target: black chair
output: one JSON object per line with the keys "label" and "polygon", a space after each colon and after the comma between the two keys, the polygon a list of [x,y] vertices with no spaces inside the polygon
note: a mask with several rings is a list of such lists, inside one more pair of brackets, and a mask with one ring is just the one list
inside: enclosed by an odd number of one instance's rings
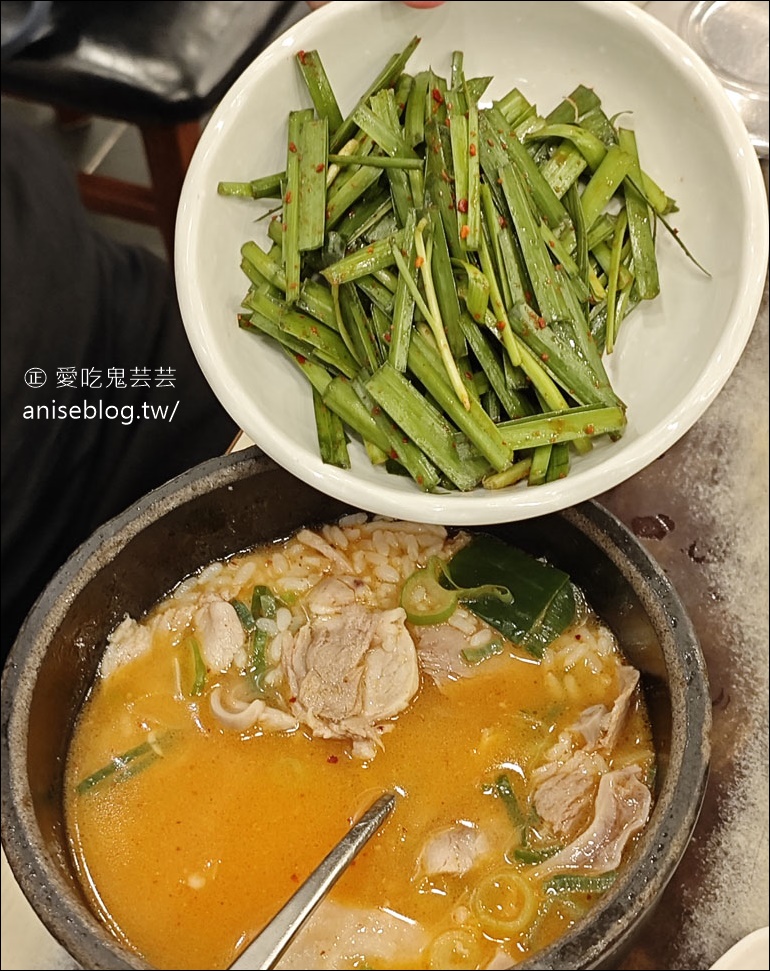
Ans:
{"label": "black chair", "polygon": [[[2,3],[3,35],[2,94],[53,106],[62,121],[85,116],[98,116],[134,124],[141,130],[151,181],[149,187],[96,174],[78,173],[83,202],[90,210],[156,226],[162,234],[170,257],[173,253],[174,225],[182,184],[204,120],[245,67],[280,33],[309,11],[304,2],[133,2],[65,2],[40,5]],[[28,38],[13,29],[13,17],[23,29],[34,27]],[[34,16],[26,7],[45,7]]]}

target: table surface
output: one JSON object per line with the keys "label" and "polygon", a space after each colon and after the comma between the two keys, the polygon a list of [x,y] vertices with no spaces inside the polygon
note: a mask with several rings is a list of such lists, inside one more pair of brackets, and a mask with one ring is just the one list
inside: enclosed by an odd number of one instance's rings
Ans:
{"label": "table surface", "polygon": [[[693,620],[709,669],[713,708],[712,763],[704,805],[691,843],[654,916],[654,933],[645,934],[619,967],[625,971],[707,968],[740,937],[768,923],[768,294],[766,285],[761,311],[744,354],[726,386],[702,418],[674,447],[641,473],[597,499],[632,529],[669,576]],[[46,932],[19,891],[2,856],[2,927],[2,964],[2,969],[72,969],[78,967]],[[768,968],[766,954],[764,964],[740,964],[740,968]]]}
{"label": "table surface", "polygon": [[[637,535],[671,579],[694,623],[709,670],[713,710],[712,759],[707,793],[693,838],[656,911],[651,926],[618,967],[624,971],[708,968],[743,935],[768,924],[768,542],[768,291],[766,283],[761,309],[749,342],[730,380],[704,415],[682,439],[652,465],[598,499]],[[2,855],[2,969],[74,969],[78,967],[44,929],[20,892]],[[740,968],[768,968],[766,953],[764,963],[740,964]],[[767,189],[768,168],[766,159],[761,163]]]}

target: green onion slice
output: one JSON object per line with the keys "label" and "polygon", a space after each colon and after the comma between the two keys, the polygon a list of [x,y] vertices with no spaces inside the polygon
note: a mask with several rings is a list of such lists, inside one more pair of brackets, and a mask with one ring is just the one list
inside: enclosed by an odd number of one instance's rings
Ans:
{"label": "green onion slice", "polygon": [[[451,617],[459,602],[468,602],[483,598],[496,598],[505,603],[509,603],[514,599],[509,588],[492,584],[463,588],[454,584],[447,571],[447,565],[440,557],[432,556],[425,567],[417,570],[406,580],[402,589],[401,604],[410,622],[416,625],[430,625],[442,623]],[[448,587],[441,584],[442,578],[453,587]]]}

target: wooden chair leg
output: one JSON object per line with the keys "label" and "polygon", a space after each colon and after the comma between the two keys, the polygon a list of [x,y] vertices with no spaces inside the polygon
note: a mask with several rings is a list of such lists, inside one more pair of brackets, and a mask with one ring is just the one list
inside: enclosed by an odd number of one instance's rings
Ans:
{"label": "wooden chair leg", "polygon": [[195,121],[173,126],[149,125],[141,128],[149,170],[156,211],[156,222],[165,242],[169,258],[173,263],[174,245],[174,229],[179,199],[185,175],[201,133],[200,123]]}
{"label": "wooden chair leg", "polygon": [[77,178],[81,196],[84,206],[91,211],[152,226],[156,225],[157,219],[154,197],[150,188],[100,174],[79,172]]}

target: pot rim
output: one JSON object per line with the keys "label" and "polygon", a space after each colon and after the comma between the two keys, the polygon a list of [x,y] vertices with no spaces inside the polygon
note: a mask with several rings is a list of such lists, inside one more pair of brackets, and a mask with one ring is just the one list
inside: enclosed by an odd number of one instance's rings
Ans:
{"label": "pot rim", "polygon": [[[590,540],[610,559],[633,589],[654,626],[661,643],[671,685],[671,748],[666,779],[655,799],[651,815],[635,850],[636,865],[626,870],[591,913],[591,921],[577,926],[546,948],[515,967],[524,971],[558,968],[595,968],[630,936],[670,880],[689,842],[705,796],[710,752],[711,705],[706,667],[693,625],[668,577],[630,531],[610,512],[593,499],[548,516],[564,519]],[[277,468],[257,447],[208,460],[153,491],[100,528],[71,555],[42,592],[20,630],[3,672],[0,696],[2,768],[1,774],[2,842],[11,868],[25,896],[52,935],[84,966],[143,969],[152,967],[114,941],[85,905],[69,907],[62,913],[51,902],[68,898],[72,891],[53,863],[36,821],[26,771],[26,726],[36,679],[53,632],[58,628],[73,600],[101,567],[115,557],[137,534],[172,510],[215,489]],[[95,942],[104,964],[93,964]],[[603,934],[596,930],[601,925],[611,929]],[[38,862],[30,863],[30,850]]]}

